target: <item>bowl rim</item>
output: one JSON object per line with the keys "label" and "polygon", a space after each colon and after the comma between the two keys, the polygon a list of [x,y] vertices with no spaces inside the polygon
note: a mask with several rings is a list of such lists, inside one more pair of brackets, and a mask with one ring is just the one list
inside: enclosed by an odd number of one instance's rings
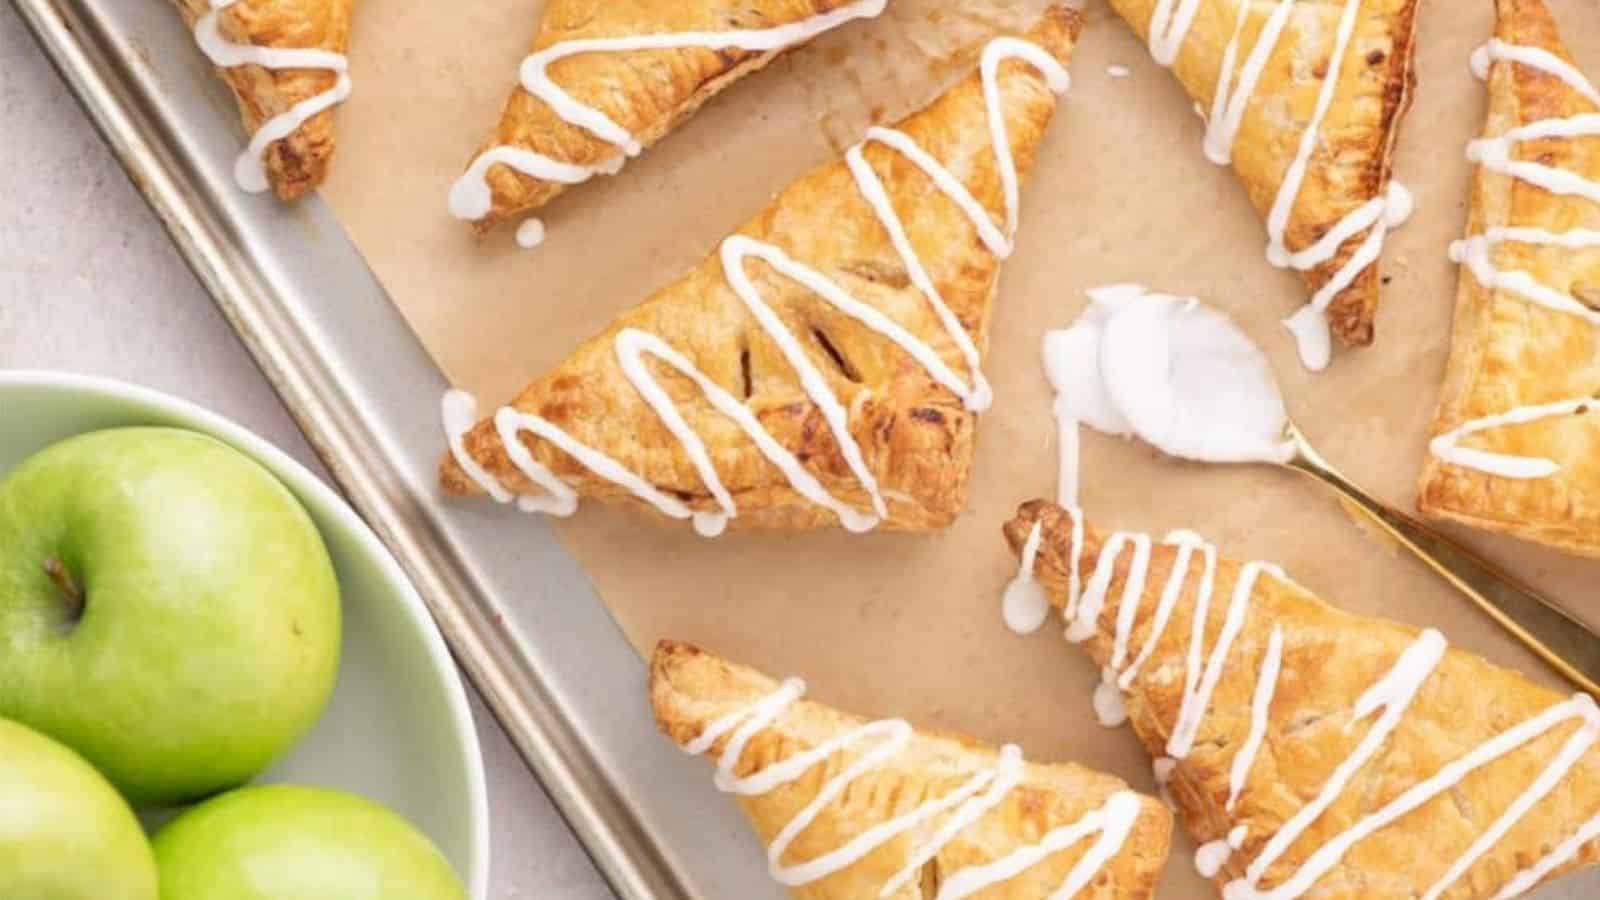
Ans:
{"label": "bowl rim", "polygon": [[353,535],[362,553],[372,559],[394,592],[400,609],[419,633],[428,654],[428,663],[445,688],[446,702],[462,747],[469,789],[469,871],[462,873],[471,898],[487,898],[489,861],[487,785],[482,752],[460,672],[436,624],[409,578],[387,547],[347,502],[319,477],[277,446],[232,420],[195,403],[158,390],[109,377],[43,369],[0,369],[0,387],[36,387],[92,393],[145,406],[182,420],[185,426],[227,442],[267,467],[318,512],[328,515],[347,533]]}

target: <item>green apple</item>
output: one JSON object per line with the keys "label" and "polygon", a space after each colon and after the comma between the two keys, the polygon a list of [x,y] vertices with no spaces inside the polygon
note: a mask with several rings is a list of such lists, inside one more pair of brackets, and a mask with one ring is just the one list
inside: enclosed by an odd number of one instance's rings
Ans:
{"label": "green apple", "polygon": [[245,783],[299,739],[322,713],[335,681],[340,641],[339,590],[330,557],[312,521],[293,495],[259,464],[208,436],[173,429],[129,428],[90,433],[61,442],[31,457],[0,483],[0,712],[57,738],[87,758],[138,806],[173,805]]}
{"label": "green apple", "polygon": [[291,785],[271,785],[244,788],[216,797],[180,815],[157,834],[154,843],[163,900],[465,900],[466,893],[450,864],[431,842],[406,820],[374,802],[344,791]]}
{"label": "green apple", "polygon": [[94,768],[67,747],[20,724],[0,719],[0,897],[30,900],[157,900],[157,866],[148,843],[128,804]]}

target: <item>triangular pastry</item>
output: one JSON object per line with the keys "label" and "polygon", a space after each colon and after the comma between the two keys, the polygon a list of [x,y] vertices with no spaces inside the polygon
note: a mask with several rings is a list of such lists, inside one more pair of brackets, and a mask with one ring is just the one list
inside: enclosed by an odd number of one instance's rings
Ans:
{"label": "triangular pastry", "polygon": [[544,205],[567,188],[599,174],[614,174],[630,158],[660,139],[729,85],[769,64],[782,53],[842,24],[880,14],[887,0],[548,0],[531,51],[519,69],[519,83],[505,102],[499,124],[451,191],[450,209],[481,233],[507,219]]}
{"label": "triangular pastry", "polygon": [[235,95],[243,123],[252,138],[234,166],[239,187],[255,193],[271,189],[283,200],[293,200],[320,185],[327,173],[336,142],[332,109],[350,94],[347,53],[353,0],[174,0],[195,34],[196,40]]}
{"label": "triangular pastry", "polygon": [[1411,198],[1390,176],[1393,151],[1414,82],[1413,53],[1418,0],[1111,0],[1111,4],[1149,44],[1158,63],[1172,68],[1207,123],[1203,151],[1216,164],[1230,163],[1267,225],[1269,262],[1300,273],[1311,295],[1310,303],[1286,322],[1299,341],[1302,359],[1309,368],[1323,369],[1331,354],[1329,331],[1348,347],[1371,344],[1380,284],[1378,260],[1388,230],[1410,216]]}
{"label": "triangular pastry", "polygon": [[1345,613],[1325,604],[1270,563],[1229,561],[1194,534],[1180,531],[1160,541],[1130,532],[1104,536],[1073,511],[1035,500],[1005,526],[1006,538],[1018,551],[1038,529],[1031,573],[1068,620],[1067,638],[1082,645],[1104,676],[1095,704],[1107,725],[1126,717],[1151,753],[1189,833],[1201,847],[1195,862],[1227,900],[1375,900],[1504,900],[1600,855],[1600,709],[1587,694],[1566,697],[1448,644],[1438,632]]}
{"label": "triangular pastry", "polygon": [[979,70],[895,128],[873,128],[864,143],[789,186],[700,265],[618,319],[494,416],[472,425],[473,403],[455,392],[445,398],[445,425],[451,447],[440,478],[449,493],[523,499],[525,509],[569,515],[580,495],[625,502],[693,523],[713,535],[731,521],[742,526],[928,529],[950,524],[964,505],[978,414],[992,399],[979,367],[999,270],[1015,235],[1019,188],[1068,79],[1064,66],[1080,24],[1077,13],[1057,7],[1024,39],[1003,36],[987,45]]}
{"label": "triangular pastry", "polygon": [[1497,37],[1475,56],[1475,69],[1488,76],[1490,100],[1485,134],[1468,152],[1478,163],[1467,238],[1452,247],[1452,257],[1462,263],[1452,346],[1430,452],[1421,480],[1420,507],[1425,513],[1540,542],[1574,553],[1600,557],[1600,390],[1600,92],[1573,64],[1542,1],[1500,0]]}
{"label": "triangular pastry", "polygon": [[661,731],[686,750],[717,762],[716,787],[733,794],[768,849],[773,877],[804,900],[958,900],[965,897],[1030,900],[1052,897],[1104,900],[1144,900],[1151,897],[1169,846],[1172,816],[1159,801],[1135,793],[1117,778],[1074,765],[1027,763],[1015,745],[997,751],[965,738],[921,733],[903,720],[866,721],[803,698],[804,683],[795,678],[781,683],[682,643],[662,642],[651,663],[650,694]]}

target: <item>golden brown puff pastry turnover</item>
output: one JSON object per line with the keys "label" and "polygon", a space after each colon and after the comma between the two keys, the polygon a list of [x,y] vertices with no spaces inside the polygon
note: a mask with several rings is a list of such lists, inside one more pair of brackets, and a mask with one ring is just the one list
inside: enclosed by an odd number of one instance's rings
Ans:
{"label": "golden brown puff pastry turnover", "polygon": [[1186,829],[1202,847],[1195,861],[1228,900],[1500,900],[1600,856],[1600,710],[1588,694],[1565,697],[1469,653],[1450,649],[1439,632],[1346,613],[1327,605],[1269,563],[1229,561],[1195,535],[1179,532],[1160,541],[1132,533],[1103,534],[1072,511],[1034,500],[1004,527],[1014,551],[1040,531],[1033,575],[1068,619],[1067,638],[1080,644],[1105,675],[1095,703],[1107,725],[1126,718],[1154,758]]}
{"label": "golden brown puff pastry turnover", "polygon": [[1172,69],[1207,122],[1203,151],[1214,163],[1231,165],[1267,224],[1271,264],[1299,272],[1312,299],[1291,321],[1307,366],[1320,369],[1328,362],[1328,330],[1348,347],[1371,344],[1380,282],[1378,260],[1387,231],[1409,216],[1410,199],[1402,187],[1390,183],[1393,151],[1414,83],[1413,54],[1417,0],[1111,0],[1111,4],[1149,44],[1158,62]]}
{"label": "golden brown puff pastry turnover", "polygon": [[581,496],[621,502],[694,523],[708,535],[730,524],[749,527],[933,529],[951,523],[965,503],[978,414],[992,399],[980,369],[998,274],[1015,232],[1018,182],[1030,167],[1068,77],[1064,67],[1079,26],[1078,14],[1058,7],[1023,39],[1008,36],[989,43],[979,70],[893,129],[876,128],[843,159],[815,170],[788,187],[698,266],[619,318],[494,416],[473,425],[470,404],[455,394],[446,399],[446,427],[453,449],[442,462],[441,480],[448,493],[522,499],[523,507],[566,515]]}
{"label": "golden brown puff pastry turnover", "polygon": [[1461,268],[1453,340],[1430,452],[1422,474],[1419,505],[1425,513],[1536,541],[1574,553],[1600,557],[1600,351],[1600,91],[1573,65],[1546,7],[1536,0],[1499,1],[1497,35],[1475,58],[1476,69],[1487,74],[1490,98],[1485,134],[1468,152],[1478,163],[1466,238],[1451,249]]}
{"label": "golden brown puff pastry turnover", "polygon": [[601,173],[615,173],[627,159],[659,140],[729,85],[766,66],[779,55],[832,28],[880,13],[887,0],[548,0],[530,54],[519,70],[519,83],[505,103],[499,122],[451,193],[451,210],[482,234],[507,219],[544,205],[568,187]]}
{"label": "golden brown puff pastry turnover", "polygon": [[292,200],[317,187],[325,179],[335,147],[333,108],[349,94],[350,85],[345,54],[348,46],[353,0],[174,0],[199,43],[235,96],[243,124],[253,138],[236,163],[236,177],[242,187],[256,192],[270,188],[283,200]]}
{"label": "golden brown puff pastry turnover", "polygon": [[773,876],[803,900],[921,900],[1077,898],[1081,900],[1144,900],[1151,897],[1170,842],[1171,815],[1159,801],[1133,792],[1117,778],[1074,765],[1026,763],[1015,745],[997,750],[965,738],[919,732],[902,720],[867,721],[801,698],[805,685],[796,678],[781,683],[685,644],[663,641],[651,662],[650,691],[659,726],[673,742],[718,763],[717,787],[734,795],[768,849]]}

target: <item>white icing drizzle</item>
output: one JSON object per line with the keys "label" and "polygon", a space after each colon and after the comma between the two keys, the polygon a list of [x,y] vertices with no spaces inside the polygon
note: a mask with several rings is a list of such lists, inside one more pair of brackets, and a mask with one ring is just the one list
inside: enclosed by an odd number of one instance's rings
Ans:
{"label": "white icing drizzle", "polygon": [[[1494,248],[1507,243],[1577,250],[1600,249],[1600,231],[1579,228],[1558,232],[1537,228],[1495,226],[1450,245],[1450,258],[1463,266],[1484,289],[1517,295],[1534,304],[1600,326],[1600,312],[1587,306],[1571,294],[1541,282],[1529,272],[1499,270],[1493,259]],[[1548,478],[1561,471],[1560,463],[1552,459],[1508,455],[1461,446],[1461,441],[1483,431],[1600,411],[1600,398],[1578,397],[1553,402],[1520,405],[1503,412],[1465,422],[1430,441],[1430,453],[1445,463],[1508,479],[1525,480]],[[1600,113],[1548,119],[1511,129],[1499,137],[1474,140],[1468,147],[1468,157],[1486,169],[1516,178],[1556,194],[1578,196],[1600,204],[1600,183],[1558,168],[1511,158],[1514,146],[1520,142],[1558,137],[1570,139],[1600,135]],[[1503,63],[1528,66],[1558,78],[1591,101],[1600,106],[1600,92],[1577,68],[1544,48],[1510,44],[1496,37],[1472,55],[1472,70],[1481,78],[1487,78],[1492,64]]]}
{"label": "white icing drizzle", "polygon": [[[725,279],[761,328],[769,335],[799,379],[802,388],[821,413],[850,470],[872,502],[870,511],[856,510],[831,495],[797,458],[780,444],[745,405],[700,370],[688,357],[654,334],[633,327],[619,332],[614,345],[624,374],[684,450],[719,511],[698,513],[608,456],[585,445],[540,416],[505,408],[496,415],[499,435],[513,464],[550,496],[520,498],[521,509],[566,517],[577,509],[576,492],[535,459],[517,437],[524,430],[550,442],[597,475],[620,486],[673,519],[691,519],[700,535],[717,536],[738,513],[734,500],[720,480],[707,449],[642,359],[648,355],[691,380],[715,410],[733,420],[802,497],[833,512],[848,531],[872,530],[888,514],[886,501],[849,427],[849,412],[798,338],[764,299],[745,267],[751,257],[810,290],[818,298],[893,342],[975,413],[988,409],[993,395],[979,368],[979,353],[969,334],[946,304],[913,247],[881,179],[866,161],[861,148],[875,141],[899,153],[930,176],[934,186],[968,216],[985,246],[1001,260],[1011,255],[1018,212],[1018,176],[1010,151],[998,86],[999,65],[1007,59],[1020,59],[1041,71],[1052,91],[1065,91],[1070,85],[1064,66],[1037,46],[1014,38],[998,38],[985,47],[980,68],[996,164],[1006,200],[1005,232],[954,175],[903,132],[887,128],[872,128],[863,142],[845,155],[859,191],[892,241],[914,284],[930,304],[968,364],[968,381],[952,370],[931,346],[824,274],[796,260],[779,247],[737,234],[726,239],[719,250]],[[472,422],[459,413],[470,404],[452,392],[444,400],[446,433],[454,456],[469,477],[499,502],[510,502],[511,494],[466,453],[462,437]]]}
{"label": "white icing drizzle", "polygon": [[[955,791],[927,800],[910,811],[865,830],[841,846],[806,862],[785,865],[782,860],[793,841],[817,820],[826,807],[868,773],[892,763],[909,745],[915,732],[910,724],[899,719],[873,721],[742,777],[735,774],[746,745],[804,695],[805,683],[791,678],[768,695],[709,724],[684,750],[693,755],[705,755],[724,735],[732,735],[718,757],[715,783],[719,790],[742,796],[759,796],[796,781],[833,756],[861,746],[868,747],[824,783],[811,801],[783,826],[768,849],[769,870],[775,880],[789,888],[813,883],[847,868],[896,837],[945,817],[924,842],[913,846],[903,867],[882,886],[879,897],[894,896],[919,875],[922,868],[956,837],[1001,804],[1023,780],[1024,762],[1020,749],[1010,744],[1002,749],[994,768],[977,771]],[[1102,808],[1045,834],[1039,842],[990,863],[958,870],[945,880],[935,900],[959,900],[1010,879],[1051,856],[1094,836],[1095,840],[1051,897],[1067,900],[1089,883],[1122,848],[1141,810],[1136,794],[1125,791],[1113,794]]]}
{"label": "white icing drizzle", "polygon": [[[1574,769],[1600,739],[1600,709],[1587,694],[1579,694],[1490,738],[1318,847],[1295,872],[1272,888],[1259,887],[1264,874],[1315,824],[1382,748],[1444,656],[1448,645],[1440,632],[1425,630],[1354,704],[1347,729],[1377,716],[1355,749],[1334,770],[1313,800],[1301,808],[1269,839],[1241,876],[1223,887],[1223,900],[1293,900],[1306,894],[1356,844],[1452,789],[1470,774],[1569,723],[1579,723],[1558,754],[1490,826],[1452,864],[1420,900],[1438,900]],[[1137,534],[1117,533],[1106,540],[1072,622],[1070,637],[1093,636],[1118,559],[1128,545],[1135,547],[1112,636],[1112,664],[1106,668],[1108,679],[1124,692],[1163,634],[1199,551],[1205,559],[1200,581],[1195,587],[1191,634],[1186,649],[1184,692],[1164,756],[1154,761],[1155,778],[1164,788],[1178,765],[1191,753],[1213,694],[1248,614],[1255,583],[1263,573],[1287,581],[1278,567],[1260,562],[1243,565],[1215,644],[1207,655],[1203,646],[1215,581],[1216,550],[1188,532],[1170,534],[1162,543],[1176,548],[1172,571],[1163,590],[1143,650],[1125,670],[1115,672],[1136,623],[1150,561]],[[1274,627],[1262,660],[1252,701],[1250,732],[1232,761],[1227,811],[1231,813],[1247,787],[1248,776],[1266,736],[1286,641],[1281,627]],[[1600,837],[1599,815],[1537,863],[1510,879],[1495,900],[1506,900],[1528,890],[1576,855],[1586,843]],[[1203,845],[1195,862],[1202,875],[1213,878],[1243,845],[1249,833],[1241,823],[1223,840]],[[1069,558],[1075,574],[1085,549],[1082,533],[1075,528]]]}
{"label": "white icing drizzle", "polygon": [[449,191],[450,213],[463,220],[479,220],[491,211],[494,197],[486,175],[493,165],[503,165],[527,176],[565,185],[579,184],[598,174],[615,174],[628,157],[637,156],[643,149],[637,138],[599,109],[577,100],[550,78],[548,68],[559,60],[586,53],[624,53],[645,50],[700,48],[715,50],[737,49],[757,53],[778,51],[806,42],[819,35],[857,19],[874,18],[884,10],[887,0],[858,0],[801,21],[763,29],[740,29],[710,32],[701,31],[570,40],[560,42],[527,56],[520,65],[519,78],[523,90],[545,102],[559,118],[619,148],[617,155],[595,166],[573,164],[509,144],[492,147],[478,156]]}
{"label": "white icing drizzle", "polygon": [[223,68],[253,65],[272,70],[295,69],[322,69],[336,74],[334,85],[326,91],[303,100],[263,123],[252,137],[246,150],[237,158],[234,169],[235,181],[242,190],[253,193],[265,192],[269,187],[263,156],[270,145],[291,135],[313,117],[348,98],[352,89],[347,57],[341,53],[311,48],[280,48],[234,43],[223,36],[219,22],[221,14],[240,0],[210,0],[208,11],[197,20],[194,30],[196,43],[214,65]]}
{"label": "white icing drizzle", "polygon": [[1042,537],[1042,525],[1036,523],[1025,543],[1021,553],[1018,573],[1007,586],[1003,595],[1003,619],[1007,627],[1019,635],[1031,634],[1041,628],[1048,617],[1049,601],[1043,587],[1034,576],[1034,568],[1039,544]]}
{"label": "white icing drizzle", "polygon": [[[1284,322],[1296,338],[1303,365],[1316,372],[1326,368],[1331,358],[1331,340],[1326,314],[1327,306],[1379,258],[1387,232],[1408,219],[1415,200],[1398,182],[1388,182],[1383,194],[1349,213],[1312,247],[1293,252],[1285,245],[1288,223],[1302,187],[1326,117],[1336,95],[1339,79],[1359,18],[1362,0],[1346,0],[1334,39],[1334,45],[1314,110],[1268,215],[1268,260],[1273,266],[1305,272],[1332,260],[1348,240],[1365,231],[1369,236],[1299,312]],[[1255,3],[1239,1],[1233,29],[1225,49],[1209,114],[1197,102],[1196,111],[1207,124],[1203,147],[1206,157],[1218,165],[1229,165],[1242,120],[1272,54],[1287,26],[1297,0],[1278,0],[1242,65],[1238,60],[1246,25]],[[1152,54],[1163,67],[1174,65],[1198,11],[1198,0],[1159,0],[1151,17],[1150,40]]]}
{"label": "white icing drizzle", "polygon": [[1266,734],[1271,703],[1274,696],[1282,665],[1283,637],[1281,627],[1275,626],[1271,632],[1268,649],[1261,666],[1252,702],[1251,725],[1245,743],[1233,760],[1230,770],[1230,789],[1225,811],[1233,812]]}

